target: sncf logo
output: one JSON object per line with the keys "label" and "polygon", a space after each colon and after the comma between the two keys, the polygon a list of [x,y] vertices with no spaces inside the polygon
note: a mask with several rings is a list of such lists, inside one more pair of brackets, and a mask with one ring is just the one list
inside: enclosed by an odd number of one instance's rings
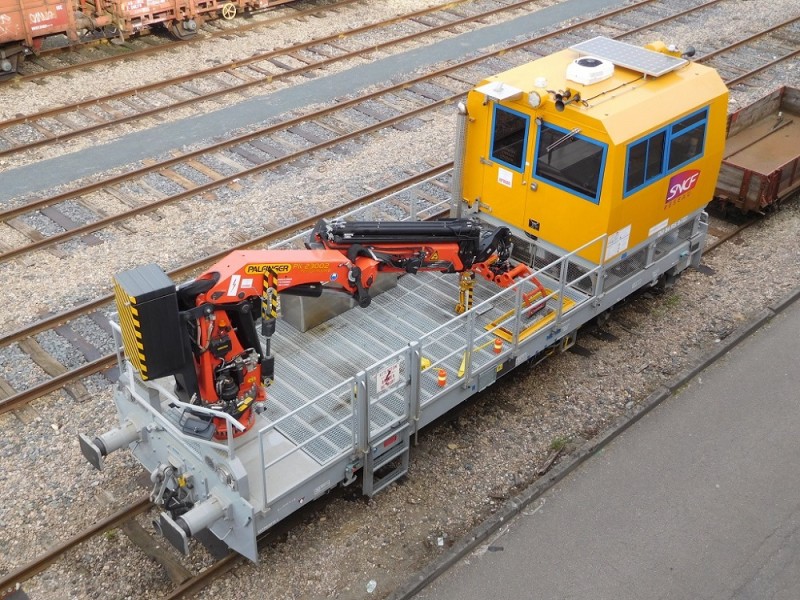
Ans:
{"label": "sncf logo", "polygon": [[700,170],[688,170],[675,174],[669,181],[668,192],[665,203],[670,203],[695,187],[699,178]]}

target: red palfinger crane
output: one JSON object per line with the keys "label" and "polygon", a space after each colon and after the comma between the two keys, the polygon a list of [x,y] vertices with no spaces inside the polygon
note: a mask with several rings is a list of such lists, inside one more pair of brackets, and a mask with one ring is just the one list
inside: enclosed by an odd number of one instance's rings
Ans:
{"label": "red palfinger crane", "polygon": [[[329,293],[347,294],[363,308],[371,303],[370,289],[379,273],[416,273],[423,270],[450,273],[474,272],[504,287],[532,273],[526,266],[510,264],[511,236],[509,228],[487,230],[468,218],[425,222],[369,222],[319,221],[306,243],[306,249],[234,251],[191,282],[175,287],[173,294],[165,285],[169,304],[178,308],[143,314],[144,304],[130,291],[138,281],[165,275],[153,264],[117,275],[117,301],[126,349],[138,347],[138,356],[131,360],[144,379],[175,375],[178,394],[194,404],[223,411],[239,421],[245,428],[234,435],[242,434],[253,424],[255,407],[266,399],[266,388],[274,378],[274,358],[269,346],[277,315],[278,293],[313,296]],[[209,434],[221,439],[227,436],[227,426],[222,419],[197,418],[209,424]],[[167,343],[154,342],[154,335],[140,335],[149,324]],[[255,323],[260,317],[266,347],[262,347]]]}

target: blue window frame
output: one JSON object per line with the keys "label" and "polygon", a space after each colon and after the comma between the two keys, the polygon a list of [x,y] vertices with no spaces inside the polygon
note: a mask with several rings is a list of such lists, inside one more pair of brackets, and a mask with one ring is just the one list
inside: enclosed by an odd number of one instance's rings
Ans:
{"label": "blue window frame", "polygon": [[496,104],[494,104],[493,125],[490,156],[492,160],[520,172],[524,171],[525,153],[527,146],[529,122],[529,116]]}
{"label": "blue window frame", "polygon": [[576,130],[570,131],[548,124],[542,123],[538,133],[534,171],[534,176],[547,181],[555,186],[596,204],[599,204],[599,200],[608,145],[579,134]]}
{"label": "blue window frame", "polygon": [[636,192],[669,173],[678,169],[703,155],[708,115],[708,108],[704,108],[673,123],[628,146],[625,177],[625,197]]}

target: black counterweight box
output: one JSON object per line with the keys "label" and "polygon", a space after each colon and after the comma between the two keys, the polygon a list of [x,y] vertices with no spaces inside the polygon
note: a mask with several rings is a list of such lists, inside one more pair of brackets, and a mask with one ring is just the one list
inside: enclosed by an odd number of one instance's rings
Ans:
{"label": "black counterweight box", "polygon": [[116,302],[122,333],[125,354],[144,381],[175,374],[185,363],[180,317],[175,283],[155,264],[148,264],[115,275],[114,282]]}

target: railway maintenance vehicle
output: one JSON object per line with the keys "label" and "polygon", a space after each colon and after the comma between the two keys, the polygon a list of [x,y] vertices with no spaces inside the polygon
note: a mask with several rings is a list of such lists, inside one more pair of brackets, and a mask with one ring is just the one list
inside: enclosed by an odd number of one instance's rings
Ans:
{"label": "railway maintenance vehicle", "polygon": [[[304,237],[304,247],[235,251],[190,282],[177,285],[156,265],[146,265],[115,275],[118,322],[114,322],[120,375],[113,394],[120,426],[96,436],[79,435],[82,454],[99,470],[116,450],[127,447],[152,476],[152,500],[161,508],[157,528],[178,548],[188,553],[192,537],[214,550],[233,550],[257,562],[257,537],[302,506],[338,486],[360,484],[362,493],[371,497],[407,473],[412,442],[419,430],[511,371],[574,345],[579,328],[638,290],[671,279],[699,263],[707,232],[706,205],[712,200],[725,144],[728,91],[717,73],[659,42],[640,47],[598,36],[480,82],[460,105],[452,190],[441,202],[451,213],[443,221],[421,222],[424,201],[411,195],[405,216],[322,221]],[[394,197],[385,202],[386,215],[396,215],[401,199]]]}

